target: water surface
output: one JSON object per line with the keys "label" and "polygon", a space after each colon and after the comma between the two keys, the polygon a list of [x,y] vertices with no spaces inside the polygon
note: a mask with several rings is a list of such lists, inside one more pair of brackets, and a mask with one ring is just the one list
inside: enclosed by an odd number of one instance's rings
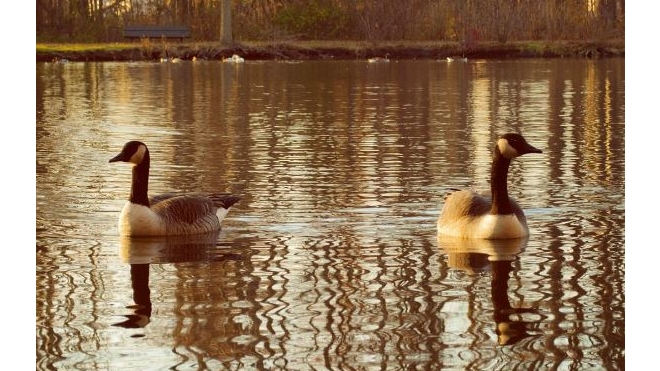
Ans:
{"label": "water surface", "polygon": [[[453,62],[426,60],[369,64],[364,61],[256,62],[234,65],[218,62],[37,64],[36,365],[36,369],[105,370],[327,370],[510,370],[621,370],[625,360],[624,221],[624,60],[531,60]],[[219,234],[182,238],[128,239],[117,236],[117,218],[130,189],[130,167],[108,161],[132,138],[146,142],[151,154],[150,194],[172,191],[230,191],[244,197],[230,212]],[[521,131],[530,143],[544,151],[514,160],[510,171],[509,192],[524,207],[532,235],[527,239],[497,243],[437,239],[435,223],[446,192],[451,188],[488,189],[492,144],[498,133]]]}

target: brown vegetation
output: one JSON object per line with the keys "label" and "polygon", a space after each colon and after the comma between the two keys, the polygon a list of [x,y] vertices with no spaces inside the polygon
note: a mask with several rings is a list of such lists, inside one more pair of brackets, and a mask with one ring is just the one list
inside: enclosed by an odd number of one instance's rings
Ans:
{"label": "brown vegetation", "polygon": [[470,49],[484,42],[496,41],[500,43],[525,40],[597,40],[620,39],[624,38],[625,0],[585,0],[567,1],[529,0],[324,0],[232,0],[214,1],[192,0],[37,0],[36,26],[38,42],[108,42],[121,41],[123,26],[129,24],[187,25],[191,28],[193,41],[215,41],[220,39],[220,28],[223,5],[230,1],[233,40],[267,41],[272,44],[293,41],[310,40],[411,41],[448,41],[459,42],[463,48]]}
{"label": "brown vegetation", "polygon": [[117,61],[158,60],[164,57],[177,57],[184,60],[201,59],[216,60],[238,54],[248,60],[267,59],[303,60],[312,59],[364,59],[388,54],[391,59],[442,59],[449,56],[462,54],[469,58],[513,58],[536,57],[599,57],[624,56],[625,45],[623,40],[595,42],[512,42],[508,43],[486,42],[466,51],[460,43],[452,42],[439,43],[431,42],[374,43],[339,41],[317,41],[278,43],[274,44],[254,42],[225,47],[218,43],[175,43],[164,41],[143,40],[143,43],[66,45],[37,44],[37,61],[47,62],[65,59],[72,61]]}

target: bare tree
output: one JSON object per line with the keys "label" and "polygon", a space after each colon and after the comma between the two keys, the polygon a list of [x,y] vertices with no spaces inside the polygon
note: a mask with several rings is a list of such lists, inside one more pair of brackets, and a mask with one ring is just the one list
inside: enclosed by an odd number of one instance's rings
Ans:
{"label": "bare tree", "polygon": [[225,45],[232,45],[233,43],[232,29],[231,6],[231,0],[222,0],[221,22],[220,39],[221,43]]}
{"label": "bare tree", "polygon": [[37,41],[113,41],[121,38],[121,27],[133,23],[156,24],[185,24],[190,27],[195,40],[219,40],[226,45],[232,45],[235,39],[252,40],[283,39],[380,40],[449,40],[469,43],[473,40],[493,41],[582,39],[624,37],[625,27],[625,0],[404,0],[150,0],[37,0],[36,21]]}

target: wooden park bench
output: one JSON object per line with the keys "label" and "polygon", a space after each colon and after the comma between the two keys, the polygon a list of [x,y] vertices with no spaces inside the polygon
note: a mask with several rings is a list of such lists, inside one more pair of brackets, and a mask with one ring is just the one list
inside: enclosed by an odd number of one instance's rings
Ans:
{"label": "wooden park bench", "polygon": [[181,40],[190,37],[190,30],[187,26],[173,25],[126,25],[124,28],[123,36],[130,39],[153,38],[177,38]]}

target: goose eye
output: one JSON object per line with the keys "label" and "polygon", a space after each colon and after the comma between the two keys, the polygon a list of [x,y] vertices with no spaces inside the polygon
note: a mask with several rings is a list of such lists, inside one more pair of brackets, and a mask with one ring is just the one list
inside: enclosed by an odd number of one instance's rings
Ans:
{"label": "goose eye", "polygon": [[509,141],[510,145],[516,148],[522,144],[519,138],[513,137],[514,138],[510,138]]}

